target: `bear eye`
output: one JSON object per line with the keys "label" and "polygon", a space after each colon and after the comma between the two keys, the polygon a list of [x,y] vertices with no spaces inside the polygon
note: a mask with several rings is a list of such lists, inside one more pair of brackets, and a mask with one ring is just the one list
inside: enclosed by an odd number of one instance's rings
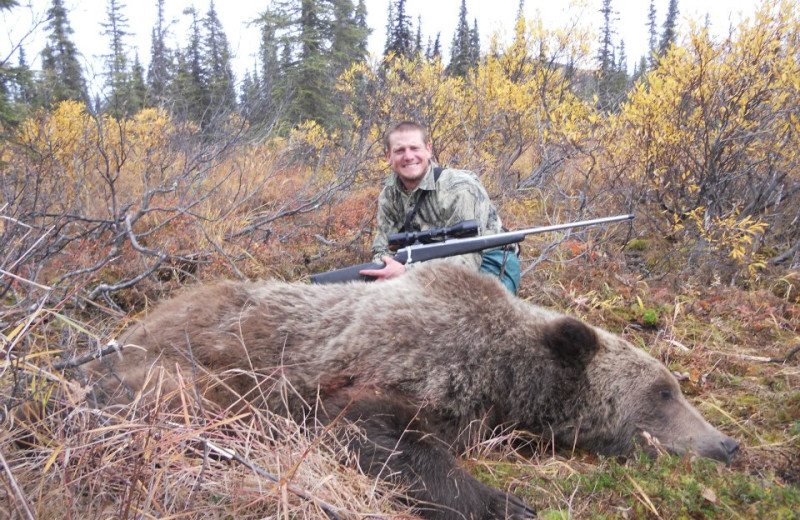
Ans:
{"label": "bear eye", "polygon": [[668,400],[672,399],[673,395],[671,390],[667,389],[663,389],[659,391],[659,395],[662,400]]}

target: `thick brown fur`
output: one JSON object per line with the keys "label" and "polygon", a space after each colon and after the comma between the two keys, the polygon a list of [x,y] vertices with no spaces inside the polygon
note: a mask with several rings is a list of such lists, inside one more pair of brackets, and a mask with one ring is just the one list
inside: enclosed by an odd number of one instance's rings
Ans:
{"label": "thick brown fur", "polygon": [[483,435],[494,428],[512,426],[553,438],[557,443],[607,454],[630,454],[643,430],[658,438],[665,447],[679,453],[691,451],[727,462],[739,445],[709,425],[683,397],[676,381],[660,362],[618,337],[580,321],[514,298],[494,278],[445,263],[430,263],[388,282],[317,285],[271,281],[254,283],[223,282],[194,289],[159,305],[123,339],[126,353],[91,363],[89,371],[103,405],[126,405],[137,392],[149,392],[155,367],[166,374],[167,389],[177,384],[176,370],[218,406],[235,409],[246,402],[303,417],[319,398],[330,417],[341,415],[362,428],[366,436],[353,444],[363,469],[376,476],[392,475],[411,487],[410,495],[427,518],[524,518],[532,513],[519,500],[479,483],[458,466],[447,448],[466,436]]}

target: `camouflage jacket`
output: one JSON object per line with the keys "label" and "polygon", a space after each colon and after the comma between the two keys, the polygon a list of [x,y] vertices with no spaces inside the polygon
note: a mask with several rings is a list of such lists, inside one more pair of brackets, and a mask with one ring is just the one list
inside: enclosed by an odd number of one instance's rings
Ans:
{"label": "camouflage jacket", "polygon": [[[418,187],[410,191],[405,189],[394,172],[384,182],[385,186],[378,199],[377,230],[372,246],[374,261],[379,261],[383,255],[393,256],[388,247],[388,235],[402,231],[402,227],[407,215],[417,203],[424,192],[428,192],[411,222],[411,226],[415,231],[454,225],[460,222],[473,219],[478,222],[480,235],[488,235],[500,232],[502,225],[497,211],[476,175],[470,171],[445,168],[440,175],[438,181],[434,181],[433,169],[437,166],[431,162],[427,173]],[[447,258],[446,260],[468,266],[478,270],[481,264],[481,252]]]}

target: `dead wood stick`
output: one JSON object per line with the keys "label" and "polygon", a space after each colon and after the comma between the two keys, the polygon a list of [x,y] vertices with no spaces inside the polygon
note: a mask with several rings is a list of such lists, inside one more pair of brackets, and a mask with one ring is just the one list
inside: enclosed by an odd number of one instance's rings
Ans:
{"label": "dead wood stick", "polygon": [[[281,484],[281,480],[275,475],[266,471],[247,459],[239,455],[234,451],[217,445],[200,436],[193,436],[194,439],[202,443],[212,451],[218,455],[229,460],[233,460],[245,466],[257,474],[277,484]],[[316,505],[332,520],[342,520],[340,516],[333,510],[333,507],[315,498],[287,483],[287,489],[300,498]]]}
{"label": "dead wood stick", "polygon": [[54,363],[52,367],[59,369],[74,368],[103,357],[111,353],[122,351],[123,346],[115,340],[110,340],[105,346],[98,350],[86,354],[77,358]]}
{"label": "dead wood stick", "polygon": [[782,364],[791,360],[800,350],[800,345],[799,345],[793,349],[784,357],[777,357],[755,356],[745,354],[741,354],[724,352],[716,352],[719,354],[744,360],[757,362]]}

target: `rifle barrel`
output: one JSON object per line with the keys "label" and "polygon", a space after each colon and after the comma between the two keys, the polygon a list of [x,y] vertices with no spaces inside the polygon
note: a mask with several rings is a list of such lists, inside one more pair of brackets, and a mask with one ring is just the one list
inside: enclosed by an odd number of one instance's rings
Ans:
{"label": "rifle barrel", "polygon": [[529,235],[557,231],[578,227],[585,227],[634,219],[634,215],[628,214],[575,222],[531,228],[489,235],[453,240],[442,243],[436,243],[408,246],[399,250],[394,259],[404,264],[409,263],[427,261],[436,258],[460,255],[499,247],[523,241]]}

